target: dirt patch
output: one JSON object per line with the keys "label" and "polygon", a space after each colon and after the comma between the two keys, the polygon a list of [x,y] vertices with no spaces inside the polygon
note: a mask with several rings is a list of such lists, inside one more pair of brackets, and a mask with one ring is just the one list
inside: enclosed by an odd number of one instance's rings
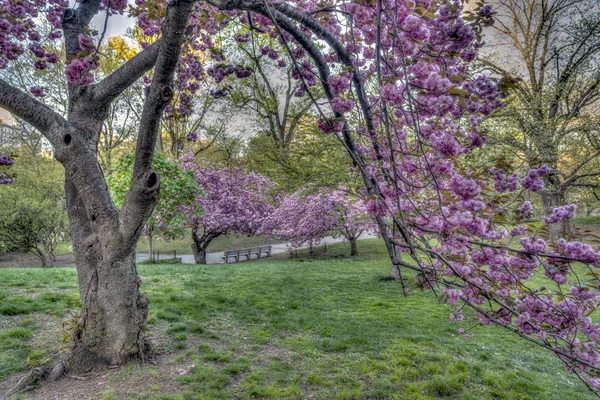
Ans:
{"label": "dirt patch", "polygon": [[105,398],[122,399],[144,399],[153,395],[164,394],[175,395],[185,391],[185,387],[179,383],[178,378],[181,369],[189,369],[190,365],[176,361],[178,357],[177,353],[159,356],[155,359],[156,365],[130,365],[100,373],[87,374],[83,376],[70,376],[64,377],[53,383],[44,383],[40,387],[24,395],[22,399],[51,400],[92,400]]}
{"label": "dirt patch", "polygon": [[[38,268],[42,267],[41,262],[38,258],[30,254],[14,252],[9,253],[4,253],[0,254],[0,268]],[[53,267],[75,267],[75,259],[73,254],[64,254],[56,257],[56,261],[53,263]]]}
{"label": "dirt patch", "polygon": [[[133,364],[114,369],[77,376],[65,376],[55,382],[49,383],[44,382],[36,389],[22,395],[19,399],[58,400],[85,400],[109,398],[116,399],[145,399],[153,395],[165,394],[174,395],[184,392],[186,388],[180,384],[178,378],[181,372],[190,369],[192,363],[185,356],[186,350],[169,353],[154,353],[150,363],[141,365]],[[59,346],[61,319],[47,314],[35,314],[28,316],[0,317],[0,325],[5,329],[15,327],[28,318],[32,318],[36,327],[34,337],[26,342],[34,350],[41,350],[46,351],[50,359],[48,366],[55,365],[65,353],[58,351]],[[169,339],[165,332],[168,325],[162,324],[149,329],[148,335],[154,347],[159,350]],[[10,376],[0,381],[0,394],[5,392],[17,383],[20,378],[27,374],[28,370]]]}

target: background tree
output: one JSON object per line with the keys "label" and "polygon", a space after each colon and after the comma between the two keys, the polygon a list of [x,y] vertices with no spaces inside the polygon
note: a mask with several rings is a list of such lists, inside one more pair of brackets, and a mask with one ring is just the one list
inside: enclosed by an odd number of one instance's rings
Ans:
{"label": "background tree", "polygon": [[[485,36],[493,45],[494,53],[489,52],[482,59],[483,64],[502,77],[514,80],[514,94],[489,127],[494,137],[501,137],[503,145],[521,154],[527,161],[527,167],[532,168],[545,164],[553,171],[545,177],[546,183],[545,188],[539,192],[545,217],[551,216],[554,208],[566,203],[566,194],[572,187],[597,187],[597,182],[592,182],[587,178],[600,176],[600,170],[594,167],[600,152],[597,134],[600,121],[597,110],[600,91],[600,76],[597,66],[600,61],[600,11],[596,2],[591,0],[509,0],[489,2],[498,15],[493,31]],[[551,238],[556,239],[566,232],[570,232],[569,221],[549,225]]]}
{"label": "background tree", "polygon": [[330,194],[330,199],[332,206],[332,213],[337,219],[337,224],[336,228],[345,239],[348,240],[351,246],[351,256],[358,256],[358,250],[357,241],[363,233],[377,233],[377,225],[373,217],[368,214],[363,200],[354,197],[344,190],[338,189]]}
{"label": "background tree", "polygon": [[290,193],[298,190],[302,187],[335,189],[341,185],[352,187],[362,186],[358,174],[348,171],[352,166],[345,149],[334,136],[322,135],[316,127],[316,118],[306,115],[299,121],[298,126],[286,149],[282,150],[279,145],[266,135],[259,135],[250,139],[243,156],[243,161],[248,167],[269,177],[278,183],[277,191]]}
{"label": "background tree", "polygon": [[[149,258],[153,256],[153,239],[158,236],[168,239],[184,238],[188,233],[187,220],[183,210],[193,206],[199,190],[195,182],[195,175],[189,171],[183,171],[178,163],[167,158],[163,152],[156,152],[153,161],[154,169],[161,177],[161,197],[156,206],[153,213],[144,226],[143,236],[148,240]],[[132,152],[119,158],[115,166],[114,173],[108,177],[107,182],[116,207],[121,209],[131,182],[135,158]]]}
{"label": "background tree", "polygon": [[182,159],[182,168],[186,171],[193,171],[200,191],[196,198],[196,205],[187,208],[188,222],[191,229],[193,255],[197,264],[206,264],[206,251],[212,240],[222,235],[232,234],[239,235],[256,235],[261,229],[265,218],[272,213],[273,208],[268,202],[268,193],[274,184],[267,178],[262,175],[247,171],[241,167],[227,167],[221,168],[215,165],[199,166],[191,155]]}
{"label": "background tree", "polygon": [[333,214],[333,205],[328,193],[324,191],[309,193],[303,188],[291,194],[284,194],[280,195],[276,209],[266,218],[260,230],[261,233],[285,242],[290,242],[292,247],[298,248],[306,243],[309,247],[310,253],[314,254],[315,248],[322,239],[338,227],[338,221],[337,216]]}
{"label": "background tree", "polygon": [[34,162],[34,156],[28,154],[18,157],[19,163],[15,164],[13,173],[14,179],[14,184],[2,187],[0,191],[0,245],[6,251],[30,252],[39,259],[43,267],[51,266],[55,259],[55,251],[58,245],[68,234],[68,227],[64,191],[56,182],[63,179],[64,174],[61,166],[49,159],[40,157]]}
{"label": "background tree", "polygon": [[255,71],[249,78],[235,83],[228,97],[233,107],[238,109],[248,116],[249,122],[255,127],[259,135],[265,135],[271,139],[276,148],[280,150],[281,158],[285,156],[303,117],[308,115],[312,106],[312,101],[304,95],[301,82],[293,78],[294,69],[279,56],[285,49],[275,41],[270,39],[265,43],[261,43],[251,31],[247,34],[237,34],[234,39],[237,44],[237,50]]}

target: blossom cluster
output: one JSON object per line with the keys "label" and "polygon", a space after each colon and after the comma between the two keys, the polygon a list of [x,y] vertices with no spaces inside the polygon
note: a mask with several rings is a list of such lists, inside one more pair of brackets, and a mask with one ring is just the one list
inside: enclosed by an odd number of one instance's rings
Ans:
{"label": "blossom cluster", "polygon": [[[13,160],[8,156],[4,155],[5,156],[0,156],[0,167],[4,166],[5,167],[9,167],[15,164],[15,161]],[[4,174],[0,174],[0,185],[5,184],[10,184],[14,183],[14,179],[13,179],[8,176]]]}

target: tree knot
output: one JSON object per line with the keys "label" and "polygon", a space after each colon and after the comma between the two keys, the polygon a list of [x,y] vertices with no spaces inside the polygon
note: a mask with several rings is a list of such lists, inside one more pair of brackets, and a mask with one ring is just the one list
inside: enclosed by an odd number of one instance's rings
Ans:
{"label": "tree knot", "polygon": [[165,85],[161,90],[160,92],[160,96],[161,100],[165,102],[169,102],[172,98],[174,94],[174,92],[173,88],[169,85]]}

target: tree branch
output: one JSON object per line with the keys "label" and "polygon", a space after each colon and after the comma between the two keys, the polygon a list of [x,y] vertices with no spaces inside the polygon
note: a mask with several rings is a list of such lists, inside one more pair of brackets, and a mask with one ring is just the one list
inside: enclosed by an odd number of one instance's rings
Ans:
{"label": "tree branch", "polygon": [[178,62],[188,18],[195,0],[175,0],[168,5],[166,17],[162,24],[162,39],[159,44],[159,50],[154,71],[154,77],[143,109],[136,148],[136,154],[133,171],[132,181],[119,216],[119,223],[122,240],[136,242],[141,233],[142,227],[152,212],[158,198],[159,190],[159,178],[157,173],[152,170],[152,162],[161,120],[164,109],[171,100],[174,93],[173,85],[176,66]]}
{"label": "tree branch", "polygon": [[155,65],[162,40],[159,39],[134,57],[129,60],[107,77],[96,85],[93,89],[93,94],[94,100],[103,104],[111,102]]}
{"label": "tree branch", "polygon": [[58,114],[48,107],[22,91],[12,86],[0,78],[0,107],[1,107],[33,126],[49,140],[53,146],[57,146],[60,140],[57,127],[61,126],[67,126],[68,122]]}

